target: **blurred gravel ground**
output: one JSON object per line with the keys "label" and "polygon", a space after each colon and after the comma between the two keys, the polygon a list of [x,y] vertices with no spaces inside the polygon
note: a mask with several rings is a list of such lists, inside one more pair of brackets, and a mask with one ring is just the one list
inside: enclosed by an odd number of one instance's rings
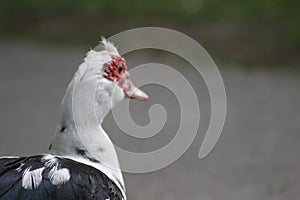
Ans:
{"label": "blurred gravel ground", "polygon": [[[222,136],[211,154],[203,160],[198,160],[197,156],[203,135],[198,136],[187,152],[172,165],[159,171],[145,174],[125,174],[129,199],[134,200],[162,199],[229,200],[294,200],[299,199],[300,193],[300,113],[300,92],[300,77],[291,73],[270,73],[258,70],[244,71],[233,68],[222,68],[222,73],[227,91],[228,103],[227,119]],[[1,129],[0,138],[0,155],[21,155],[36,154],[46,151],[57,123],[60,109],[60,102],[68,83],[84,56],[86,50],[78,49],[45,48],[22,44],[0,41],[0,125]],[[112,124],[110,115],[105,122],[105,130],[113,130],[117,134],[121,132]],[[155,87],[151,92],[151,99],[158,99],[158,102],[164,102],[159,92],[155,93]],[[209,110],[206,106],[201,114],[205,122],[209,119]],[[134,115],[143,117],[147,113],[143,112],[139,113],[133,106]],[[124,146],[127,142],[120,137],[119,143]],[[177,105],[174,100],[174,104],[168,105],[176,109]],[[171,130],[172,123],[167,124]]]}

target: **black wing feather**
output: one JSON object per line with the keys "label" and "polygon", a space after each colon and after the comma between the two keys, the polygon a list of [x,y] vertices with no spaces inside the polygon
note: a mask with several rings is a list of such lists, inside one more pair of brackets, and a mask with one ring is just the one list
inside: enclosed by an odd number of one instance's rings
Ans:
{"label": "black wing feather", "polygon": [[[90,166],[79,163],[70,159],[62,158],[57,158],[60,168],[66,168],[69,170],[71,178],[66,183],[59,185],[53,185],[48,177],[48,174],[51,168],[45,168],[42,173],[42,181],[37,188],[29,189],[22,188],[22,181],[24,170],[31,166],[31,170],[45,167],[45,163],[41,161],[43,156],[30,156],[32,157],[14,158],[4,158],[0,159],[0,200],[11,200],[15,199],[22,200],[39,200],[43,199],[56,200],[72,200],[79,199],[91,200],[89,199],[98,200],[104,200],[108,199],[113,200],[119,200],[123,199],[122,194],[118,187],[102,172]],[[20,169],[21,163],[23,163],[21,168]]]}

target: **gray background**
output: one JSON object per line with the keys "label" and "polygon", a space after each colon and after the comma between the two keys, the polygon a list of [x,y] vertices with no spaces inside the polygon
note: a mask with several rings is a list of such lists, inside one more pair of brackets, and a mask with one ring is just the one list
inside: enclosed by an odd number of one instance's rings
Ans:
{"label": "gray background", "polygon": [[[209,101],[205,87],[199,77],[194,77],[188,67],[182,68],[182,73],[190,74],[190,82],[200,83],[194,87],[199,90],[202,121],[199,133],[193,144],[183,156],[170,166],[161,170],[145,174],[124,174],[128,192],[128,199],[134,200],[167,199],[242,200],[288,200],[299,199],[300,193],[300,140],[299,127],[300,119],[299,108],[300,96],[299,90],[300,86],[299,74],[284,72],[273,72],[256,69],[249,70],[236,67],[221,67],[221,71],[225,84],[228,100],[228,109],[227,118],[222,136],[210,155],[203,160],[199,160],[197,156],[209,118]],[[23,155],[38,154],[46,151],[53,135],[58,121],[60,110],[60,102],[69,81],[84,57],[87,49],[73,48],[47,48],[21,43],[0,41],[0,128],[0,155]],[[178,121],[178,102],[168,100],[173,95],[160,87],[144,86],[151,98],[149,102],[130,102],[133,119],[142,124],[147,124],[147,108],[152,102],[166,104],[166,110],[170,112],[169,121],[157,137],[147,142],[133,139],[129,142],[131,138],[123,135],[121,131],[115,126],[111,115],[106,118],[104,126],[107,132],[111,132],[113,141],[123,147],[133,150],[148,150],[162,146],[172,138],[172,132]],[[152,59],[151,55],[141,61],[129,56],[128,65],[134,65]]]}

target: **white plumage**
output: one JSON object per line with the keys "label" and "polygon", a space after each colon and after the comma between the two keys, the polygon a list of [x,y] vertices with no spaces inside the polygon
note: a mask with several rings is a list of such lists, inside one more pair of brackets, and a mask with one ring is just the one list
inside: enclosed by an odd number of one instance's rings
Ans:
{"label": "white plumage", "polygon": [[[0,172],[0,199],[38,199],[42,197],[45,199],[72,199],[76,198],[85,199],[126,199],[125,185],[114,146],[108,135],[101,126],[102,121],[110,109],[126,97],[135,98],[141,100],[145,100],[148,98],[146,94],[134,87],[130,80],[125,61],[119,54],[116,47],[110,42],[102,38],[103,50],[99,51],[89,50],[83,63],[79,67],[68,87],[62,102],[62,112],[59,124],[49,149],[49,154],[38,156],[34,156],[21,158],[15,157],[2,157],[0,160],[1,167]],[[15,181],[21,179],[21,183]],[[12,183],[15,187],[10,187]],[[17,185],[21,184],[21,188]]]}

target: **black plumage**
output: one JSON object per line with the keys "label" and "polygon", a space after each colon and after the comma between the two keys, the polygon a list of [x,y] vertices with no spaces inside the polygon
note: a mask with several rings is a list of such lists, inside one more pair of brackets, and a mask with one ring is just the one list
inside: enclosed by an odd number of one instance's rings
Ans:
{"label": "black plumage", "polygon": [[[119,200],[123,199],[121,192],[114,182],[108,178],[105,174],[93,167],[65,158],[56,157],[57,169],[67,168],[70,173],[70,179],[63,184],[53,185],[49,178],[49,173],[52,168],[46,165],[42,158],[45,156],[41,155],[40,156],[36,156],[17,158],[0,158],[0,200],[12,200],[16,199],[23,200],[45,200],[49,199],[54,200],[73,200],[78,199],[87,200],[91,199],[96,200]],[[24,172],[29,168],[32,170],[43,168],[42,175],[42,182],[36,187],[32,186],[32,189],[25,189],[22,185],[22,180]]]}

